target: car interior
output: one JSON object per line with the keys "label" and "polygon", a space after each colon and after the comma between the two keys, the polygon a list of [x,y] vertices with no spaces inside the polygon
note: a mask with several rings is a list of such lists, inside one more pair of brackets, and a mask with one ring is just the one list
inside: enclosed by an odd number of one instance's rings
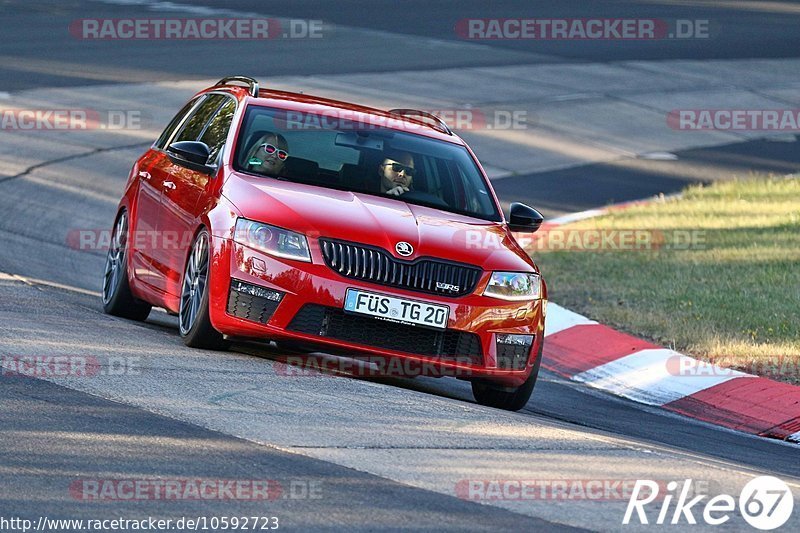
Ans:
{"label": "car interior", "polygon": [[380,130],[340,132],[334,129],[316,128],[287,129],[278,124],[279,120],[265,113],[253,116],[242,146],[238,147],[236,157],[237,167],[245,171],[258,173],[247,161],[247,154],[263,136],[272,133],[279,133],[287,139],[289,153],[279,176],[271,177],[326,187],[376,194],[380,193],[378,167],[383,161],[386,150],[406,151],[414,157],[416,173],[413,180],[412,190],[402,196],[407,201],[463,212],[494,213],[492,201],[486,190],[469,183],[471,177],[467,176],[457,160],[446,157],[447,153],[436,144],[434,148],[425,149],[425,141],[412,140],[414,135],[398,135]]}

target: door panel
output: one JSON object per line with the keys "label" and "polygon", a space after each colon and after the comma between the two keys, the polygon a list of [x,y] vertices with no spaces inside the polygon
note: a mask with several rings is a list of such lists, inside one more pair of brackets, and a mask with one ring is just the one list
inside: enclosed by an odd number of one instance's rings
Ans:
{"label": "door panel", "polygon": [[[186,168],[174,163],[166,155],[154,166],[164,177],[161,200],[161,209],[158,225],[163,245],[159,247],[156,264],[163,288],[167,294],[177,298],[180,294],[184,266],[201,214],[198,207],[207,205],[207,196],[212,188],[208,183],[214,178],[205,173]],[[206,143],[211,151],[210,162],[214,162],[226,140],[236,106],[236,101],[223,95],[212,94],[201,104],[173,141],[198,140]]]}
{"label": "door panel", "polygon": [[191,100],[175,115],[159,137],[154,146],[139,161],[137,172],[137,194],[134,218],[131,222],[131,234],[133,242],[129,243],[133,273],[135,279],[146,284],[152,288],[163,290],[164,285],[156,267],[157,245],[163,183],[165,177],[160,164],[165,155],[162,151],[170,139],[184,122],[190,113],[203,97],[199,97]]}
{"label": "door panel", "polygon": [[164,163],[164,174],[170,176],[168,181],[165,181],[162,193],[161,214],[159,221],[159,232],[164,245],[159,248],[159,253],[157,258],[159,271],[163,277],[164,289],[170,295],[179,297],[185,260],[188,255],[197,221],[198,214],[195,209],[206,188],[209,179],[208,175],[174,164],[167,157]]}
{"label": "door panel", "polygon": [[159,214],[161,207],[161,192],[162,186],[159,174],[153,171],[153,166],[160,153],[155,151],[151,150],[139,161],[137,180],[138,186],[135,215],[131,223],[131,231],[128,246],[131,251],[131,262],[134,276],[137,280],[156,287],[157,282],[153,270],[153,250],[148,241],[148,237],[156,236]]}

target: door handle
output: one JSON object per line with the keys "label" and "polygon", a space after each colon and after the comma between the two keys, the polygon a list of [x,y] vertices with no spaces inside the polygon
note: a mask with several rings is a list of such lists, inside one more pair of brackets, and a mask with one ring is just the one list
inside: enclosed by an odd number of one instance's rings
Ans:
{"label": "door handle", "polygon": [[170,181],[166,181],[162,183],[164,187],[169,189],[174,190],[176,189],[176,185],[172,182]]}
{"label": "door handle", "polygon": [[151,177],[150,173],[146,171],[139,171],[138,174],[139,177],[149,180]]}

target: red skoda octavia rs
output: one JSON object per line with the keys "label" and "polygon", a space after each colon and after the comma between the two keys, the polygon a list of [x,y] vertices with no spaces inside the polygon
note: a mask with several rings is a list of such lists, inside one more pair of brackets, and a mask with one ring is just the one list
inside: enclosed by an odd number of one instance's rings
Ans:
{"label": "red skoda octavia rs", "polygon": [[103,302],[106,313],[143,321],[154,305],[178,315],[180,334],[188,346],[223,350],[231,339],[262,339],[337,354],[363,355],[424,364],[470,380],[478,403],[516,411],[525,405],[533,391],[541,360],[547,290],[536,266],[510,232],[536,232],[543,219],[535,209],[514,202],[507,221],[484,172],[470,148],[436,116],[410,109],[385,111],[317,97],[258,88],[255,79],[228,77],[193,97],[173,119],[153,146],[134,164],[117,212],[103,280]]}

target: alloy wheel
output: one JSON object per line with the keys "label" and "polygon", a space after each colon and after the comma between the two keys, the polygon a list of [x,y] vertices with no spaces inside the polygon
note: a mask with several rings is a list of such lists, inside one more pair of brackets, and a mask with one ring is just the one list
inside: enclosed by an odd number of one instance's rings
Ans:
{"label": "alloy wheel", "polygon": [[103,291],[102,295],[104,304],[108,304],[114,295],[119,283],[121,276],[126,275],[125,270],[125,246],[127,238],[127,216],[123,211],[118,219],[108,250],[104,274]]}
{"label": "alloy wheel", "polygon": [[207,283],[209,254],[208,253],[208,235],[204,232],[198,236],[193,247],[184,276],[181,293],[179,319],[181,334],[186,335],[190,331],[196,320],[199,313]]}

